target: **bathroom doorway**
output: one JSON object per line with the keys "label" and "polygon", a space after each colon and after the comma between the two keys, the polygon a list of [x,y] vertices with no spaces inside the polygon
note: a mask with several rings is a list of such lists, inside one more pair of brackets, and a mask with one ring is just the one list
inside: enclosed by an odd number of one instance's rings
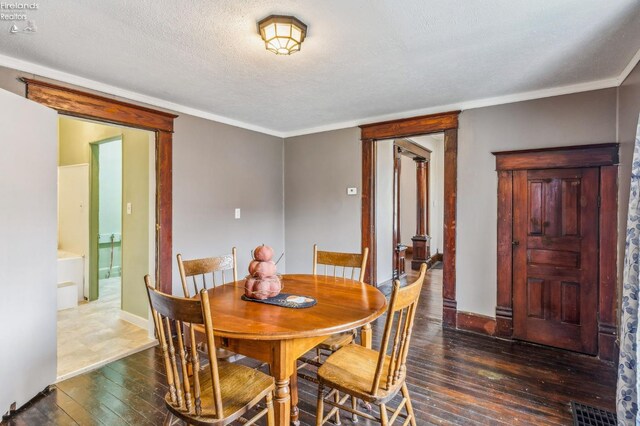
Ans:
{"label": "bathroom doorway", "polygon": [[122,250],[122,220],[123,216],[122,191],[123,184],[122,175],[122,135],[118,136],[91,143],[91,188],[90,192],[92,196],[90,212],[90,248],[91,246],[89,288],[88,297],[89,301],[98,300],[102,295],[112,297],[121,295]]}
{"label": "bathroom doorway", "polygon": [[[142,277],[155,271],[155,134],[152,132],[60,116],[59,121],[59,201],[58,205],[59,225],[59,253],[67,254],[65,266],[59,258],[58,279],[58,381],[98,367],[153,345],[148,308]],[[76,275],[61,276],[61,272],[73,268],[70,259],[76,260]]]}

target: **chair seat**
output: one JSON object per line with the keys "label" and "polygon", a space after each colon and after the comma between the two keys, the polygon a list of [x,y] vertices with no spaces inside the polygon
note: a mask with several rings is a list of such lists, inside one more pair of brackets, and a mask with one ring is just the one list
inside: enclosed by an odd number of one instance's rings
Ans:
{"label": "chair seat", "polygon": [[220,381],[220,388],[224,420],[217,420],[211,407],[214,407],[211,377],[209,366],[199,373],[201,389],[201,405],[203,409],[200,415],[195,414],[195,399],[191,394],[192,408],[188,411],[184,408],[178,407],[171,402],[170,393],[165,394],[166,405],[173,414],[191,424],[228,424],[246,413],[249,407],[257,403],[275,388],[274,378],[254,369],[241,365],[218,360],[218,369]]}
{"label": "chair seat", "polygon": [[334,352],[343,347],[346,346],[352,342],[354,338],[353,332],[345,332],[332,335],[318,345],[320,349],[328,350]]}
{"label": "chair seat", "polygon": [[375,403],[384,403],[393,398],[401,388],[404,381],[404,377],[399,378],[394,385],[387,389],[387,373],[391,357],[386,356],[385,362],[378,392],[375,396],[371,394],[376,368],[379,356],[379,352],[364,347],[356,344],[349,344],[329,356],[318,370],[317,376],[320,383],[331,388],[340,390],[365,401]]}

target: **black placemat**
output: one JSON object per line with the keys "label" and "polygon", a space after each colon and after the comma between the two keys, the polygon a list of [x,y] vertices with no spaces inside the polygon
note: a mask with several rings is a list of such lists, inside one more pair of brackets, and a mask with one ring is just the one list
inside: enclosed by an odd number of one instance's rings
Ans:
{"label": "black placemat", "polygon": [[[281,293],[274,297],[262,300],[254,299],[249,298],[244,295],[241,296],[242,300],[253,302],[261,303],[284,307],[289,308],[299,309],[312,307],[317,303],[316,299],[308,296],[304,296],[285,293]],[[303,301],[294,300],[297,298],[301,298],[306,299]]]}

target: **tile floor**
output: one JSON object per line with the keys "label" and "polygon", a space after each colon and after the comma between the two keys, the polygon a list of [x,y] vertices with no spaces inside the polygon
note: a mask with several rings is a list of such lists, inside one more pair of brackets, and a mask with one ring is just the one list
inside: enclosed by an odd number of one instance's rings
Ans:
{"label": "tile floor", "polygon": [[120,278],[100,280],[100,297],[97,301],[82,303],[75,308],[64,310],[58,312],[57,336],[58,340],[57,382],[96,368],[144,349],[155,345],[156,341],[150,338],[147,330],[139,327],[120,318],[121,295],[120,288]]}

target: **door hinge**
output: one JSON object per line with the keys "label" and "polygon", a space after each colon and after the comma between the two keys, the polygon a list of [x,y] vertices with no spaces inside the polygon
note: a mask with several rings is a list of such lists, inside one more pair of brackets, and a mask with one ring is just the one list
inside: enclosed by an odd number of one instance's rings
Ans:
{"label": "door hinge", "polygon": [[156,231],[159,232],[161,228],[161,227],[157,222],[156,224]]}
{"label": "door hinge", "polygon": [[600,208],[601,206],[601,197],[602,196],[598,195],[597,200],[597,207]]}

